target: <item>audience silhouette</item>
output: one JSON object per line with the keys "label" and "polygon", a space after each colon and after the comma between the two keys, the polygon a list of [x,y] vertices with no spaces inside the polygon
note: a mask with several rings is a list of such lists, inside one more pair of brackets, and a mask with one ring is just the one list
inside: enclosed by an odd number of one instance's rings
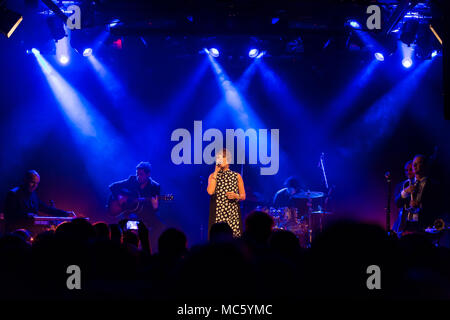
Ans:
{"label": "audience silhouette", "polygon": [[[34,237],[27,230],[21,229],[0,237],[0,268],[1,298],[10,299],[68,300],[87,299],[200,299],[215,301],[228,298],[282,299],[286,301],[304,298],[400,299],[415,298],[450,298],[450,253],[448,248],[434,245],[431,239],[425,235],[413,234],[399,238],[389,237],[381,227],[352,221],[340,221],[329,226],[316,237],[309,248],[302,248],[296,234],[286,230],[274,229],[274,222],[271,216],[261,211],[253,211],[246,217],[244,234],[240,239],[233,238],[233,231],[227,223],[222,222],[212,225],[207,242],[193,245],[189,249],[187,237],[181,230],[170,228],[163,232],[158,241],[158,252],[151,252],[147,226],[141,220],[137,230],[128,230],[125,222],[109,225],[104,222],[91,223],[84,219],[76,219],[62,223],[54,230],[42,232]],[[81,274],[81,290],[68,290],[66,283],[68,277],[67,268],[72,265],[80,266]],[[368,266],[377,266],[381,271],[381,290],[369,290],[367,284],[370,274]]]}

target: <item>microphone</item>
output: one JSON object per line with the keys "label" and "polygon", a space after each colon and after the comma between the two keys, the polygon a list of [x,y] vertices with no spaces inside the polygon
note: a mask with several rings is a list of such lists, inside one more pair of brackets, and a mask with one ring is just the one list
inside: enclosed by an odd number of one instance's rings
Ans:
{"label": "microphone", "polygon": [[216,167],[219,167],[220,169],[221,172],[223,168],[222,167],[223,159],[219,158],[216,158]]}

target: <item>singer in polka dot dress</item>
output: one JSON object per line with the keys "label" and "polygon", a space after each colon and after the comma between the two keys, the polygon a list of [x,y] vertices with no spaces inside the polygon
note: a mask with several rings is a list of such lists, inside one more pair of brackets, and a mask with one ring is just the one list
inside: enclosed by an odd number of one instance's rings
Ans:
{"label": "singer in polka dot dress", "polygon": [[245,200],[245,192],[243,180],[240,174],[229,169],[230,153],[225,149],[223,149],[221,154],[216,155],[216,165],[215,170],[209,177],[207,191],[209,195],[211,195],[210,205],[209,226],[208,230],[210,230],[212,224],[219,222],[226,222],[232,228],[234,237],[240,237],[242,234],[242,220],[239,202]]}

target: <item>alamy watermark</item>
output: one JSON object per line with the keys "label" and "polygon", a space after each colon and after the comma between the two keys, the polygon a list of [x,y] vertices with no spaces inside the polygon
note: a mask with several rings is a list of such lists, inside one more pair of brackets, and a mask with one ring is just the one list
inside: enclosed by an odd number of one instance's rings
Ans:
{"label": "alamy watermark", "polygon": [[[219,153],[224,147],[231,153],[230,164],[234,163],[235,154],[237,164],[245,164],[246,142],[248,139],[248,164],[261,164],[260,175],[274,175],[278,173],[279,167],[279,129],[270,129],[270,139],[268,129],[255,129],[251,128],[244,131],[243,129],[226,129],[225,134],[225,146],[223,134],[220,130],[213,128],[208,129],[203,133],[202,121],[194,121],[194,127],[193,138],[188,129],[180,128],[173,131],[171,135],[171,141],[179,141],[172,149],[171,154],[171,161],[176,165],[185,164],[214,164],[216,159],[215,155]],[[210,142],[203,150],[203,141]],[[193,143],[193,160],[192,157],[192,141]],[[270,147],[270,156],[269,153],[269,145]],[[237,143],[235,147],[235,139]]]}
{"label": "alamy watermark", "polygon": [[367,7],[366,13],[371,15],[367,18],[366,22],[366,25],[369,30],[380,30],[381,28],[381,8],[377,5],[371,5]]}
{"label": "alamy watermark", "polygon": [[371,265],[367,267],[366,272],[366,273],[370,275],[367,279],[366,281],[366,285],[369,290],[373,290],[375,289],[380,290],[381,288],[381,270],[379,266],[377,265]]}
{"label": "alamy watermark", "polygon": [[67,19],[66,24],[68,28],[68,29],[72,30],[77,29],[81,29],[81,10],[79,6],[75,5],[70,5],[67,9],[67,11],[72,12],[73,12]]}
{"label": "alamy watermark", "polygon": [[69,275],[66,281],[66,285],[69,290],[75,290],[73,289],[80,290],[81,288],[81,270],[79,266],[77,265],[71,265],[67,267],[66,272]]}

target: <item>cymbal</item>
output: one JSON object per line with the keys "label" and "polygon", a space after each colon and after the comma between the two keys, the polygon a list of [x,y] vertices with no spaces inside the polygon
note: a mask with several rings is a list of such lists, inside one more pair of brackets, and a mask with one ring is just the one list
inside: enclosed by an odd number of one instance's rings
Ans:
{"label": "cymbal", "polygon": [[323,192],[307,191],[305,192],[300,192],[291,196],[292,199],[310,199],[319,198],[324,196],[324,194]]}
{"label": "cymbal", "polygon": [[333,213],[328,211],[324,211],[318,210],[320,211],[313,211],[310,213],[315,214],[331,214]]}

